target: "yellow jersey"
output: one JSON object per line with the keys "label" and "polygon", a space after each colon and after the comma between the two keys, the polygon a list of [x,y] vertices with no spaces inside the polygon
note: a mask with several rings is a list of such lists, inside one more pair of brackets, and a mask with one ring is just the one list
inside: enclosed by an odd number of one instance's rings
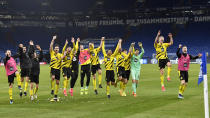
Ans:
{"label": "yellow jersey", "polygon": [[57,54],[53,51],[55,50],[50,50],[50,59],[51,57],[50,67],[56,69],[60,69],[61,67],[61,62],[62,58],[61,60],[62,54],[61,53],[57,53]]}
{"label": "yellow jersey", "polygon": [[99,47],[95,49],[93,49],[92,45],[90,48],[90,53],[91,57],[90,60],[92,65],[96,65],[99,64],[99,53],[101,49],[99,48],[101,47]]}
{"label": "yellow jersey", "polygon": [[160,43],[156,43],[155,45],[154,43],[154,46],[156,50],[156,57],[158,60],[161,59],[167,59],[168,58],[167,53],[167,48],[169,47],[169,43],[165,43],[161,44]]}

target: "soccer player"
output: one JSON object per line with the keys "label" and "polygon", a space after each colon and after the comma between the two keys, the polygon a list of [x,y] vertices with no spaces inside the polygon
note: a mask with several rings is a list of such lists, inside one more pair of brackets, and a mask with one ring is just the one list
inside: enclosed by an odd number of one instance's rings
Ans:
{"label": "soccer player", "polygon": [[[61,60],[62,55],[63,54],[59,53],[59,45],[55,45],[54,50],[53,48],[54,42],[57,38],[57,36],[53,36],[53,38],[50,45],[50,54],[51,60],[50,64],[51,72],[51,79],[52,77],[51,84],[51,94],[54,95],[54,98],[50,100],[53,101],[59,101],[58,96],[57,97],[59,88],[60,76],[61,62],[62,58]],[[55,88],[55,93],[54,90],[54,86]]]}
{"label": "soccer player", "polygon": [[79,59],[80,51],[79,47],[80,43],[80,39],[78,38],[77,40],[75,49],[72,62],[71,67],[71,72],[72,70],[71,75],[70,88],[69,92],[72,97],[73,95],[73,89],[75,84],[78,77],[78,74],[79,70],[78,72],[79,66]]}
{"label": "soccer player", "polygon": [[[90,57],[90,53],[89,49],[84,49],[84,46],[82,45],[80,45],[80,52],[79,59],[81,67],[81,87],[80,94],[83,95],[85,90],[85,94],[88,94],[88,88],[90,81],[90,73],[91,75],[90,70],[90,63],[91,65]],[[85,74],[87,78],[86,85],[85,89],[84,90],[83,85],[85,76]]]}
{"label": "soccer player", "polygon": [[[63,56],[62,57],[62,71],[64,79],[63,83],[64,89],[64,91],[63,92],[66,97],[67,95],[66,89],[68,84],[70,80],[71,73],[71,69],[70,67],[72,62],[73,54],[74,51],[72,50],[70,46],[68,48],[67,46],[68,42],[66,39],[66,42],[62,51]],[[72,42],[74,45],[74,39],[72,36]]]}
{"label": "soccer player", "polygon": [[[38,56],[35,50],[35,47],[33,41],[30,41],[29,51],[29,55],[31,59],[32,65],[30,76],[30,96],[31,100],[37,99],[37,92],[39,87],[39,83],[40,67],[40,62],[42,61],[43,57],[43,53],[41,47],[38,45],[36,45],[36,47],[39,51],[40,53]],[[36,87],[34,89],[34,85],[35,83]]]}
{"label": "soccer player", "polygon": [[106,92],[108,98],[112,97],[110,95],[110,85],[115,85],[115,81],[114,76],[115,78],[114,69],[114,59],[115,57],[119,52],[121,48],[121,44],[122,40],[121,39],[119,40],[116,48],[113,54],[112,52],[113,51],[109,49],[106,54],[105,47],[105,43],[104,39],[100,40],[102,41],[102,51],[104,56],[104,60],[106,72],[106,83],[107,81]]}
{"label": "soccer player", "polygon": [[[14,58],[17,58],[17,56],[11,56],[11,51],[9,50],[7,50],[5,54],[6,56],[6,58],[4,60],[4,64],[7,76],[8,76],[9,90],[10,105],[11,104],[13,104],[13,101],[12,90],[14,82],[14,78],[16,77],[18,81],[18,86],[20,87],[17,87],[21,90],[20,86],[21,84],[20,75],[18,71],[16,66],[16,62]],[[20,91],[21,93],[23,92],[21,91]]]}
{"label": "soccer player", "polygon": [[[202,54],[198,54],[198,56],[193,56],[187,53],[187,46],[183,46],[180,44],[178,49],[176,53],[178,58],[178,66],[179,76],[181,83],[180,81],[179,92],[178,97],[179,99],[183,99],[183,97],[184,99],[183,94],[188,82],[188,73],[190,62],[191,60],[196,59],[202,56]],[[180,53],[181,47],[182,49],[182,53]]]}
{"label": "soccer player", "polygon": [[[26,78],[24,90],[24,95],[27,96],[27,92],[28,84],[29,80],[30,72],[32,65],[30,58],[27,51],[26,52],[26,47],[22,45],[24,44],[19,44],[19,53],[18,51],[19,55],[20,62],[21,76],[21,84],[22,82],[21,88],[23,88],[24,77],[25,78]],[[20,95],[22,96],[22,92]]]}
{"label": "soccer player", "polygon": [[139,50],[137,49],[135,49],[135,53],[134,54],[131,58],[131,70],[132,82],[133,94],[135,98],[136,96],[136,90],[140,76],[141,66],[140,60],[142,59],[144,52],[144,50],[141,42],[138,43],[138,44],[141,49],[141,53],[139,55]]}
{"label": "soccer player", "polygon": [[170,77],[171,65],[170,61],[167,55],[167,48],[173,44],[173,38],[171,33],[168,34],[169,39],[170,37],[170,42],[168,43],[164,43],[164,37],[159,34],[161,34],[160,30],[159,30],[156,37],[154,42],[154,46],[156,51],[156,58],[157,58],[160,70],[160,74],[161,86],[162,91],[165,91],[164,80],[164,70],[165,66],[168,66],[168,71],[167,80],[170,81]]}
{"label": "soccer player", "polygon": [[[89,46],[90,50],[91,58],[90,57],[91,61],[91,68],[93,79],[93,81],[94,91],[96,95],[98,94],[96,84],[96,72],[98,72],[99,88],[102,88],[101,82],[102,80],[102,71],[100,66],[99,57],[99,53],[101,49],[102,45],[102,41],[100,45],[98,48],[94,49],[94,44],[92,43],[89,44],[90,48]],[[103,37],[102,37],[103,39],[105,38]]]}

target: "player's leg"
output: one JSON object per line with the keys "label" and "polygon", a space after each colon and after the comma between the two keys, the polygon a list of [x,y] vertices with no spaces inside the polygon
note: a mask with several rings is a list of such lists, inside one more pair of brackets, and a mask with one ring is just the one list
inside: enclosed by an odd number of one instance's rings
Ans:
{"label": "player's leg", "polygon": [[160,59],[159,62],[160,73],[161,87],[162,91],[165,91],[164,80],[164,69],[167,63],[166,59]]}
{"label": "player's leg", "polygon": [[68,68],[67,78],[66,85],[66,89],[69,84],[70,82],[70,77],[72,76],[72,72],[70,68]]}
{"label": "player's leg", "polygon": [[81,66],[81,72],[80,73],[82,74],[80,75],[81,77],[80,85],[81,84],[80,94],[83,95],[84,91],[84,88],[83,87],[85,74],[84,66]]}
{"label": "player's leg", "polygon": [[[25,74],[24,69],[21,69],[21,73],[20,71],[21,75],[21,87],[23,90],[24,86],[24,80]],[[20,93],[21,98],[22,97],[22,93]]]}
{"label": "player's leg", "polygon": [[[33,89],[34,85],[33,87],[34,83],[33,81],[30,81],[30,93],[29,91],[30,95],[30,99],[33,100],[34,100],[33,93]],[[32,80],[31,77],[30,79]]]}
{"label": "player's leg", "polygon": [[51,95],[54,95],[55,85],[55,69],[51,68]]}
{"label": "player's leg", "polygon": [[20,95],[19,93],[20,97],[22,97],[22,93],[21,80],[20,74],[17,70],[15,73],[15,75],[17,80],[19,91],[20,89]]}
{"label": "player's leg", "polygon": [[185,75],[183,76],[185,76],[185,80],[182,90],[182,96],[187,86],[188,80],[188,71],[185,71]]}
{"label": "player's leg", "polygon": [[86,81],[85,94],[88,94],[88,89],[90,81],[91,72],[90,71],[90,65],[87,65],[86,72],[87,81]]}
{"label": "player's leg", "polygon": [[73,95],[73,89],[77,79],[78,75],[78,71],[72,71],[70,84],[70,88],[69,92],[72,97]]}
{"label": "player's leg", "polygon": [[25,82],[24,95],[27,96],[27,90],[29,82],[30,70],[31,69],[24,69],[25,71],[25,75],[26,79]]}
{"label": "player's leg", "polygon": [[133,95],[136,96],[136,82],[135,79],[136,81],[135,70],[133,69],[131,69],[131,71],[132,83]]}
{"label": "player's leg", "polygon": [[60,70],[58,69],[56,69],[55,80],[56,78],[55,91],[54,100],[57,101],[59,101],[58,96],[59,87],[60,77]]}
{"label": "player's leg", "polygon": [[13,75],[9,75],[8,78],[9,88],[9,92],[8,90],[9,94],[10,104],[13,104],[13,96],[12,92],[13,94],[12,90],[14,81],[15,74],[11,74]]}
{"label": "player's leg", "polygon": [[93,79],[92,78],[93,82],[93,85],[94,91],[96,95],[98,94],[96,84],[96,66],[94,65],[91,66],[92,75]]}
{"label": "player's leg", "polygon": [[98,76],[99,88],[102,88],[102,71],[100,67],[100,63],[98,66]]}
{"label": "player's leg", "polygon": [[67,68],[63,67],[62,70],[64,80],[63,81],[63,93],[66,97],[67,95],[66,89],[67,87],[67,78],[68,80],[67,75],[68,71],[67,73]]}
{"label": "player's leg", "polygon": [[107,82],[106,89],[106,93],[108,98],[110,98],[110,93],[111,79],[111,71],[107,70],[106,71],[106,84]]}
{"label": "player's leg", "polygon": [[170,81],[171,80],[170,76],[171,70],[171,63],[169,59],[168,58],[167,67],[168,67],[167,74],[167,81]]}
{"label": "player's leg", "polygon": [[35,76],[35,81],[34,81],[36,85],[36,87],[35,87],[33,92],[35,100],[36,98],[37,100],[37,94],[39,87],[39,75]]}

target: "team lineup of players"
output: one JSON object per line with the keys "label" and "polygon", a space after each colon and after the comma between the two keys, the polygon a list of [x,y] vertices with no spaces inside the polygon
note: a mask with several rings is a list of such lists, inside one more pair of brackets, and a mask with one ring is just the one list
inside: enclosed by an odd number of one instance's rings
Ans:
{"label": "team lineup of players", "polygon": [[[59,101],[58,92],[59,92],[60,76],[61,72],[63,76],[63,93],[66,97],[68,92],[73,96],[73,89],[79,74],[80,74],[80,83],[81,87],[80,91],[80,95],[87,94],[91,76],[92,74],[92,79],[94,91],[96,95],[98,94],[96,80],[98,78],[99,88],[102,88],[102,70],[100,66],[99,57],[99,52],[102,51],[104,58],[103,62],[105,66],[106,92],[108,98],[110,98],[110,85],[117,87],[118,83],[120,84],[120,96],[127,96],[125,91],[126,87],[131,74],[132,82],[133,96],[136,97],[136,91],[140,77],[141,65],[140,61],[144,54],[144,49],[141,42],[138,42],[138,46],[141,49],[135,48],[135,43],[131,43],[129,50],[122,49],[122,39],[119,39],[118,43],[113,53],[111,49],[105,51],[105,37],[101,37],[101,42],[99,47],[94,48],[94,43],[89,43],[89,47],[85,50],[84,47],[80,42],[79,38],[75,41],[74,37],[71,40],[73,47],[69,47],[67,39],[61,53],[59,53],[59,45],[55,44],[54,43],[58,36],[54,36],[50,44],[50,54],[51,60],[50,64],[51,86],[51,93],[54,97],[50,101]],[[40,64],[43,58],[43,53],[41,47],[38,45],[34,45],[33,41],[29,41],[29,47],[26,51],[26,47],[19,43],[19,46],[17,54],[12,56],[10,50],[7,50],[5,54],[4,62],[6,73],[8,77],[9,89],[9,94],[10,104],[13,104],[13,99],[12,90],[14,82],[14,78],[17,78],[18,89],[20,90],[20,97],[24,95],[27,96],[27,88],[30,81],[30,99],[32,100],[37,99],[37,93],[39,86]],[[173,38],[171,33],[167,34],[171,41],[168,43],[164,43],[164,37],[162,36],[159,30],[154,42],[154,46],[156,51],[156,56],[160,70],[161,89],[165,92],[164,79],[164,69],[166,65],[168,67],[167,80],[170,81],[171,64],[169,59],[167,55],[167,48],[173,44]],[[180,44],[177,51],[178,63],[178,68],[180,80],[180,84],[179,89],[178,98],[183,99],[183,94],[188,82],[188,73],[190,61],[192,59],[197,59],[203,55],[199,54],[195,57],[187,53],[187,46],[183,46]],[[16,64],[15,58],[20,58],[20,67],[21,71],[19,74]],[[70,88],[67,92],[67,87],[70,82]],[[86,75],[86,83],[84,87],[84,79]],[[35,49],[38,49],[40,53],[38,55]],[[115,79],[115,68],[117,75],[117,79]],[[79,72],[79,63],[81,65],[81,69]],[[116,69],[114,64],[116,58]],[[23,85],[25,77],[25,86]],[[181,47],[182,49],[182,53],[180,53]],[[96,77],[97,71],[98,73],[98,77]],[[24,91],[22,91],[23,87],[24,87]]]}

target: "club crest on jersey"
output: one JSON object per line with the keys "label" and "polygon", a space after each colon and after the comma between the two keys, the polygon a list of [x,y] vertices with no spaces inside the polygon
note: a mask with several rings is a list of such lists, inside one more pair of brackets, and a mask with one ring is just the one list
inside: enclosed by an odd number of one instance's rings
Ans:
{"label": "club crest on jersey", "polygon": [[107,61],[110,61],[110,58],[107,58]]}
{"label": "club crest on jersey", "polygon": [[164,52],[164,48],[162,46],[161,51],[162,52]]}

